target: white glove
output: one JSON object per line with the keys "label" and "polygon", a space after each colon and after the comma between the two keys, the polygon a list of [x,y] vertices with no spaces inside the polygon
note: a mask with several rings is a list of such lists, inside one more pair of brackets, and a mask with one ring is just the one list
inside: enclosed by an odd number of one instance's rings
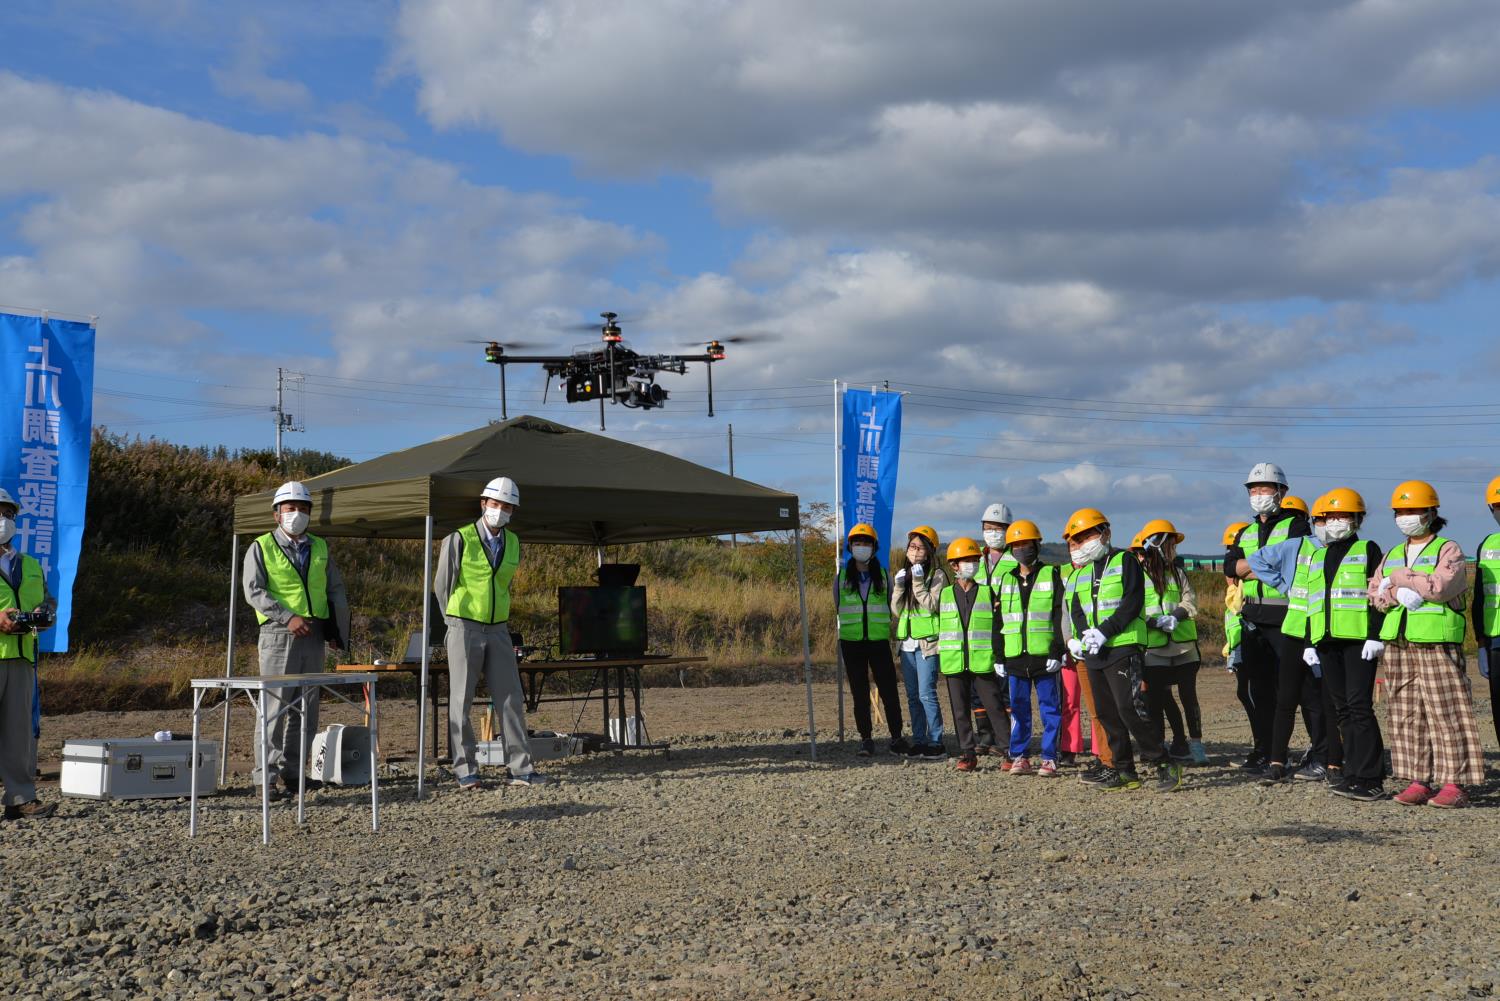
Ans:
{"label": "white glove", "polygon": [[922,579],[925,575],[925,571],[923,565],[919,564],[916,564],[911,567],[911,576],[915,579]]}
{"label": "white glove", "polygon": [[1070,638],[1067,642],[1068,651],[1074,659],[1081,659],[1084,654],[1084,650],[1082,642],[1076,638]]}
{"label": "white glove", "polygon": [[1172,633],[1178,627],[1178,619],[1173,615],[1164,615],[1157,618],[1154,623],[1159,630],[1166,633]]}
{"label": "white glove", "polygon": [[1418,611],[1426,601],[1415,591],[1406,587],[1399,587],[1396,592],[1396,600],[1410,611]]}
{"label": "white glove", "polygon": [[1367,640],[1363,645],[1361,652],[1361,659],[1369,661],[1375,660],[1381,656],[1385,647],[1383,642],[1376,640]]}
{"label": "white glove", "polygon": [[1089,654],[1096,655],[1107,644],[1107,639],[1103,633],[1096,628],[1090,628],[1083,633],[1082,641]]}
{"label": "white glove", "polygon": [[908,571],[905,569],[900,569],[894,576],[894,582],[899,585],[903,583],[908,575]]}
{"label": "white glove", "polygon": [[1320,659],[1315,648],[1311,647],[1307,647],[1303,653],[1303,659],[1305,664],[1310,667],[1315,667],[1320,665]]}
{"label": "white glove", "polygon": [[1480,646],[1477,651],[1478,670],[1481,676],[1487,680],[1490,676],[1489,651],[1488,647]]}
{"label": "white glove", "polygon": [[1378,593],[1382,595],[1391,587],[1391,579],[1388,575],[1383,577],[1378,588]]}
{"label": "white glove", "polygon": [[1047,673],[1051,674],[1059,672],[1062,666],[1061,659],[1046,659],[1045,666]]}
{"label": "white glove", "polygon": [[1003,678],[1007,677],[1004,663],[996,662],[994,665],[995,672],[997,673],[998,677]]}

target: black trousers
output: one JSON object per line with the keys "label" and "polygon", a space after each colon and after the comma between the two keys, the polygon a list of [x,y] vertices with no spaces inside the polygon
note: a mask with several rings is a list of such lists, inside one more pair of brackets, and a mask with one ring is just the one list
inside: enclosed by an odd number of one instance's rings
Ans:
{"label": "black trousers", "polygon": [[1009,732],[1009,717],[1000,700],[1001,685],[996,673],[976,674],[967,671],[957,674],[944,675],[949,695],[955,733],[961,754],[973,755],[976,751],[976,735],[970,716],[971,703],[978,701],[993,724],[1003,723],[1007,741]]}
{"label": "black trousers", "polygon": [[862,740],[871,740],[873,727],[870,703],[870,679],[872,675],[883,706],[890,734],[893,739],[902,735],[903,720],[897,675],[889,642],[884,640],[840,640],[840,648],[851,695],[856,726]]}
{"label": "black trousers", "polygon": [[1365,661],[1360,656],[1364,642],[1334,640],[1321,642],[1317,647],[1323,672],[1323,690],[1332,712],[1328,726],[1331,752],[1334,733],[1341,737],[1343,773],[1348,779],[1377,784],[1383,783],[1384,774],[1384,744],[1373,704],[1378,660]]}
{"label": "black trousers", "polygon": [[1250,725],[1254,753],[1268,757],[1271,751],[1282,648],[1285,641],[1279,628],[1252,624],[1247,621],[1244,625],[1241,644],[1242,661],[1237,671],[1237,695],[1246,712]]}
{"label": "black trousers", "polygon": [[1203,735],[1202,726],[1201,708],[1197,693],[1197,681],[1201,663],[1195,662],[1173,667],[1173,683],[1176,687],[1182,710],[1188,735],[1192,739],[1201,740]]}
{"label": "black trousers", "polygon": [[1170,666],[1156,666],[1148,665],[1143,669],[1147,687],[1147,698],[1154,725],[1162,732],[1164,741],[1166,729],[1170,729],[1173,745],[1182,745],[1186,740],[1184,718],[1172,694],[1171,687],[1177,675],[1177,669]]}
{"label": "black trousers", "polygon": [[1166,761],[1159,715],[1151,713],[1148,700],[1140,697],[1139,689],[1143,676],[1143,657],[1139,652],[1121,657],[1103,668],[1089,667],[1090,686],[1098,719],[1106,734],[1116,771],[1133,771],[1132,739],[1139,750],[1142,764],[1152,765]]}
{"label": "black trousers", "polygon": [[1343,767],[1342,745],[1335,727],[1330,731],[1324,711],[1323,683],[1303,660],[1305,641],[1284,637],[1282,644],[1283,655],[1279,667],[1272,744],[1269,755],[1272,762],[1287,763],[1290,741],[1299,705],[1310,744],[1309,760],[1323,764]]}

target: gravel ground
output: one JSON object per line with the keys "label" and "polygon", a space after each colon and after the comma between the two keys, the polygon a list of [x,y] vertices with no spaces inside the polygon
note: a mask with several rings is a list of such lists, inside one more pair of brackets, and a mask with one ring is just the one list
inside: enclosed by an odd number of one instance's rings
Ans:
{"label": "gravel ground", "polygon": [[[382,832],[370,833],[367,792],[332,788],[314,795],[302,830],[290,805],[276,806],[272,846],[259,845],[259,802],[242,773],[225,794],[206,802],[198,839],[189,841],[184,801],[103,804],[67,799],[53,820],[0,825],[0,981],[17,998],[176,998],[765,997],[884,999],[900,996],[1030,998],[1490,998],[1500,984],[1492,924],[1500,902],[1494,847],[1500,834],[1500,794],[1488,787],[1473,810],[1450,812],[1348,802],[1303,784],[1266,789],[1236,777],[1227,763],[1245,723],[1224,675],[1203,675],[1212,760],[1178,794],[1096,792],[1075,779],[1011,778],[989,764],[976,775],[828,746],[814,765],[796,728],[805,709],[798,687],[647,692],[653,737],[674,737],[672,755],[589,756],[555,764],[556,787],[461,793],[443,780],[418,804],[408,770],[383,783]],[[140,735],[162,726],[187,729],[181,712],[47,718],[44,756],[68,736]],[[386,749],[411,736],[412,706],[387,706]],[[820,723],[832,719],[832,689],[818,690]]]}

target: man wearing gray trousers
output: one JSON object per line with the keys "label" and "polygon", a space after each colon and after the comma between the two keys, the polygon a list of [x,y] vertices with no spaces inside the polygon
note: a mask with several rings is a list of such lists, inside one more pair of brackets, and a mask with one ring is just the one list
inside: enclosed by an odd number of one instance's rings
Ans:
{"label": "man wearing gray trousers", "polygon": [[519,489],[510,477],[492,479],[480,494],[480,517],[447,536],[440,551],[434,593],[444,612],[449,673],[449,731],[454,753],[453,768],[460,790],[482,789],[476,762],[476,741],[470,716],[477,683],[481,672],[499,718],[510,785],[540,785],[550,781],[535,770],[530,755],[523,694],[509,627],[510,585],[520,558],[520,542],[506,526],[519,503]]}
{"label": "man wearing gray trousers", "polygon": [[38,560],[21,552],[11,543],[17,532],[18,504],[9,492],[0,487],[0,782],[3,786],[4,820],[45,819],[55,811],[56,803],[42,803],[37,799],[35,783],[37,752],[32,710],[38,647],[36,632],[14,620],[22,612],[42,612],[55,615],[56,599],[47,592],[44,569]]}
{"label": "man wearing gray trousers", "polygon": [[[326,644],[347,648],[349,609],[344,584],[323,539],[306,533],[311,511],[311,494],[301,482],[291,481],[278,488],[273,504],[277,529],[257,538],[246,554],[242,576],[243,592],[261,624],[258,641],[259,669],[262,676],[324,672]],[[272,798],[292,794],[300,778],[302,716],[296,708],[280,713],[286,702],[297,700],[293,693],[283,699],[277,692],[265,691],[266,715],[273,717],[266,764],[272,775]],[[307,731],[310,736],[318,730],[318,690],[307,692]],[[263,779],[258,762],[253,774],[257,786]],[[278,774],[282,785],[273,784]]]}

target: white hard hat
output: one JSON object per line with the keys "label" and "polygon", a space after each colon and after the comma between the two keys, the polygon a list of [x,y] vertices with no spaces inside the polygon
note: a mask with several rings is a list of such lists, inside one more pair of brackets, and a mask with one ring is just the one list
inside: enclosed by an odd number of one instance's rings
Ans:
{"label": "white hard hat", "polygon": [[491,480],[485,487],[481,494],[481,498],[487,498],[519,506],[519,490],[514,480],[509,477],[502,476]]}
{"label": "white hard hat", "polygon": [[302,501],[311,504],[312,500],[310,492],[301,481],[289,481],[278,487],[273,500],[273,509],[278,508],[283,502],[292,501]]}
{"label": "white hard hat", "polygon": [[1284,488],[1288,487],[1288,480],[1282,468],[1278,464],[1267,462],[1261,462],[1253,466],[1248,475],[1244,484],[1247,488],[1252,485],[1269,483],[1278,485]]}
{"label": "white hard hat", "polygon": [[993,503],[986,508],[980,521],[1009,525],[1014,521],[1012,514],[1008,506],[1002,503]]}
{"label": "white hard hat", "polygon": [[8,491],[0,487],[0,505],[9,505],[18,509],[19,505]]}

